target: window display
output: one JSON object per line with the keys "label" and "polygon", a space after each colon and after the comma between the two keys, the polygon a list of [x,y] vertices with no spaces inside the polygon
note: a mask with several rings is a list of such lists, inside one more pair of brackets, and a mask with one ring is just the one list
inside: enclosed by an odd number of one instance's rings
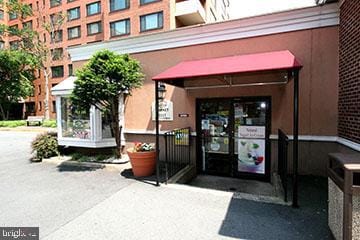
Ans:
{"label": "window display", "polygon": [[61,97],[61,119],[62,133],[62,137],[74,138],[85,139],[90,139],[91,135],[90,126],[90,116],[89,112],[77,110],[71,103],[70,99],[67,97]]}

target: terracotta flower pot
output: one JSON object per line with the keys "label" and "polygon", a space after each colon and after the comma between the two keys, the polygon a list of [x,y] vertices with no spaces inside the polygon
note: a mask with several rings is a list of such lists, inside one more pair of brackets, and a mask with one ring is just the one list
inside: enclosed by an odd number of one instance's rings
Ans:
{"label": "terracotta flower pot", "polygon": [[156,164],[156,153],[155,151],[143,152],[133,152],[128,150],[127,153],[130,159],[130,161],[134,175],[134,176],[139,177],[149,176],[153,174],[155,170]]}

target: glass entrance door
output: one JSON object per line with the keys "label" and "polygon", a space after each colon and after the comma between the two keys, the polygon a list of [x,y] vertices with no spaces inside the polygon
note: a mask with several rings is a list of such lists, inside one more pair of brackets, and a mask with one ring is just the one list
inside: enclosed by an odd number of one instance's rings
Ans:
{"label": "glass entrance door", "polygon": [[229,175],[232,170],[232,160],[230,156],[230,149],[229,145],[230,141],[230,128],[229,123],[231,106],[229,100],[206,100],[200,102],[199,111],[200,125],[201,129],[200,133],[201,151],[201,161],[202,171],[210,174],[223,175]]}
{"label": "glass entrance door", "polygon": [[233,143],[234,171],[234,176],[250,176],[262,178],[265,178],[269,176],[270,159],[269,154],[269,133],[270,103],[269,99],[263,98],[245,99],[234,100],[233,105],[234,113],[233,117],[234,121],[234,129],[232,133],[234,144]]}
{"label": "glass entrance door", "polygon": [[256,178],[265,180],[269,179],[270,165],[269,147],[270,115],[270,98],[259,97],[253,98],[225,99],[208,99],[198,100],[197,108],[198,150],[198,166],[200,166],[200,171],[208,174],[223,175],[227,176]]}

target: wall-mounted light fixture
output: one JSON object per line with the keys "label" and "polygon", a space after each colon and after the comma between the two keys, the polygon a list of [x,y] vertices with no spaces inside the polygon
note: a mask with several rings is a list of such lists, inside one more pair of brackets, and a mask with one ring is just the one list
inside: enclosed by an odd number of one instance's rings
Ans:
{"label": "wall-mounted light fixture", "polygon": [[166,87],[164,83],[161,82],[160,81],[158,91],[160,101],[161,100],[165,99],[166,91]]}

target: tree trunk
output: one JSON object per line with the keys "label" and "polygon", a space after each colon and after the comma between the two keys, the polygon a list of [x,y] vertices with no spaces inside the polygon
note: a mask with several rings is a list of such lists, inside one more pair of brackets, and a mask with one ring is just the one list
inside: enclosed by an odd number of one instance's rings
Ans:
{"label": "tree trunk", "polygon": [[44,117],[47,121],[48,120],[50,119],[49,102],[49,88],[48,86],[49,82],[49,78],[50,74],[45,68],[44,70],[45,86],[45,91],[44,108]]}
{"label": "tree trunk", "polygon": [[7,120],[7,115],[6,115],[3,107],[1,103],[0,105],[0,119],[5,120]]}
{"label": "tree trunk", "polygon": [[115,96],[112,103],[112,109],[111,113],[112,117],[112,125],[115,137],[116,144],[116,148],[115,153],[117,158],[121,159],[121,129],[119,125],[119,96]]}

